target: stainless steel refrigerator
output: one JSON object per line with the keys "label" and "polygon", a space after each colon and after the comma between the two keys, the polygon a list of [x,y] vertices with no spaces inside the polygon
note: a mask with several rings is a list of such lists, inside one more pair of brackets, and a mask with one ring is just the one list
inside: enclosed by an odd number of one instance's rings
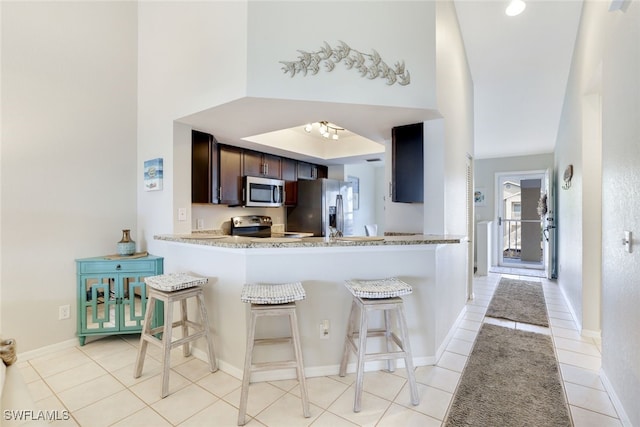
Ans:
{"label": "stainless steel refrigerator", "polygon": [[287,230],[299,232],[311,232],[316,236],[331,236],[332,232],[337,232],[339,236],[353,236],[353,192],[351,183],[332,179],[318,179],[316,180],[298,180],[297,185],[297,206],[288,208],[287,219]]}

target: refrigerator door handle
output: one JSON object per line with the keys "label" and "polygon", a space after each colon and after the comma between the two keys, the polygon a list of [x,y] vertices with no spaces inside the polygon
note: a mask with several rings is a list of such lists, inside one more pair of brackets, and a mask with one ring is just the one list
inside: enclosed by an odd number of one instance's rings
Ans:
{"label": "refrigerator door handle", "polygon": [[338,194],[336,197],[336,226],[338,237],[342,237],[344,232],[344,215],[343,202],[342,195]]}

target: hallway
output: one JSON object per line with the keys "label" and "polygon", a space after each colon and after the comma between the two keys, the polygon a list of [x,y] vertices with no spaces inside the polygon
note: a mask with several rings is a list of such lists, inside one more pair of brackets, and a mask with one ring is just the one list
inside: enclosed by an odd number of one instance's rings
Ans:
{"label": "hallway", "polygon": [[[602,427],[622,425],[598,375],[600,364],[600,345],[592,339],[581,337],[559,291],[553,282],[527,277],[522,279],[542,281],[551,327],[545,328],[488,318],[484,315],[501,275],[491,274],[474,279],[475,299],[467,305],[465,313],[437,365],[419,367],[415,370],[422,403],[415,407],[411,405],[402,368],[391,374],[383,371],[366,373],[362,412],[356,414],[352,412],[354,375],[308,378],[311,418],[302,418],[297,381],[277,381],[254,384],[251,389],[248,413],[252,418],[247,426],[287,426],[441,426],[453,397],[455,390],[481,324],[485,322],[552,335],[574,426],[580,427]],[[18,364],[41,410],[70,410],[71,420],[57,421],[54,425],[105,426],[111,425],[134,426],[236,426],[240,380],[220,371],[210,374],[205,363],[193,357],[183,358],[180,349],[173,350],[170,395],[164,399],[159,398],[159,375],[161,355],[150,348],[143,376],[136,380],[132,375],[138,341],[138,335],[106,338],[89,343],[83,347],[75,346],[29,360],[20,360]]]}

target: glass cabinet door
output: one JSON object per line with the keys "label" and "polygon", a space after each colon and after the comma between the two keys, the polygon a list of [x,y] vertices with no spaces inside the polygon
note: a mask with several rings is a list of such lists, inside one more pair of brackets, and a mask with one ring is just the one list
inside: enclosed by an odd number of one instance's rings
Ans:
{"label": "glass cabinet door", "polygon": [[142,326],[146,309],[148,288],[144,281],[144,277],[138,276],[127,276],[122,278],[122,312],[121,330],[134,329],[140,330]]}
{"label": "glass cabinet door", "polygon": [[81,319],[82,329],[86,331],[97,330],[118,330],[117,317],[117,281],[115,276],[97,276],[95,277],[85,277],[82,281],[80,289],[81,295]]}

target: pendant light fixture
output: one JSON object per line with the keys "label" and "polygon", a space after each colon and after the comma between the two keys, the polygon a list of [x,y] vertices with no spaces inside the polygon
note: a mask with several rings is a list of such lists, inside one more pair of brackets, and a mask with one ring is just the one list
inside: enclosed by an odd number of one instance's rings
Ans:
{"label": "pendant light fixture", "polygon": [[522,0],[511,0],[508,5],[505,11],[506,15],[511,16],[516,16],[520,14],[524,11],[526,7],[526,3]]}

